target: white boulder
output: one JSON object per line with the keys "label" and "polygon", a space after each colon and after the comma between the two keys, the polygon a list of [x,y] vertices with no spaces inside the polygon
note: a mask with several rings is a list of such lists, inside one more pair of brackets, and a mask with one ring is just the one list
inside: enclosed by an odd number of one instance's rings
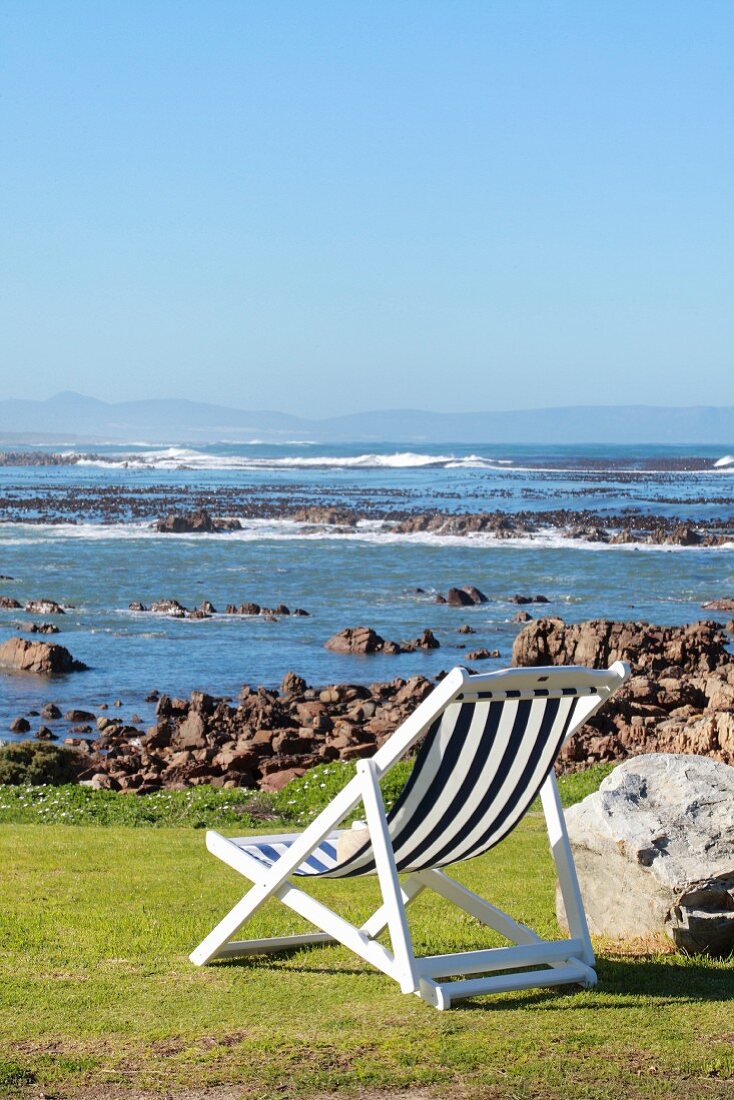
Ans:
{"label": "white boulder", "polygon": [[[591,933],[616,938],[640,937],[665,931],[681,950],[723,956],[734,950],[734,768],[707,757],[678,754],[648,754],[622,762],[602,783],[599,790],[565,812]],[[557,901],[559,922],[566,925],[560,893]]]}

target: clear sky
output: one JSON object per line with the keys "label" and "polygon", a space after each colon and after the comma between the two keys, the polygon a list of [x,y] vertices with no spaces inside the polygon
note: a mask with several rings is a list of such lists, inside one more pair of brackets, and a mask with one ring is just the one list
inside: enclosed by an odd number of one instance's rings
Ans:
{"label": "clear sky", "polygon": [[177,396],[320,416],[380,407],[497,408],[589,403],[734,404],[734,80],[734,5],[728,0],[388,0],[93,0],[4,0],[0,17],[2,161],[0,352],[1,397],[43,397],[70,388],[108,399]]}

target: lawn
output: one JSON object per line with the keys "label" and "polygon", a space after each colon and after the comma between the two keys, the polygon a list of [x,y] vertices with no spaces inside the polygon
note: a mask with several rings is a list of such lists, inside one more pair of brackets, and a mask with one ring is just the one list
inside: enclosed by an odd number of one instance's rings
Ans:
{"label": "lawn", "polygon": [[[664,943],[639,946],[599,945],[599,985],[594,991],[533,991],[462,1003],[447,1013],[436,1012],[339,947],[314,948],[274,958],[223,962],[198,970],[187,961],[188,952],[243,892],[243,880],[205,852],[203,832],[189,826],[153,827],[137,822],[138,827],[28,824],[0,824],[0,1093],[57,1096],[149,1091],[174,1096],[180,1090],[232,1085],[232,1094],[256,1098],[387,1094],[418,1087],[431,1097],[571,1098],[724,1097],[734,1090],[734,1027],[731,1014],[734,977],[733,963],[688,959],[668,951]],[[462,883],[485,894],[545,935],[556,935],[553,880],[542,819],[532,815],[495,851],[452,872]],[[411,908],[411,922],[420,953],[487,945],[487,934],[473,919],[424,895]],[[378,904],[374,881],[311,883],[310,890],[355,920]],[[299,918],[275,903],[251,924],[254,937],[300,930]]]}

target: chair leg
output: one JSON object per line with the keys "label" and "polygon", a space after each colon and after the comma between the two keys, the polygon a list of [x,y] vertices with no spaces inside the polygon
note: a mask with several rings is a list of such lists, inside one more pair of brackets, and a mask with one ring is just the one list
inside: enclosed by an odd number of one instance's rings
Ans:
{"label": "chair leg", "polygon": [[596,964],[573,856],[554,772],[551,772],[541,790],[541,800],[546,820],[548,835],[566,913],[571,938],[583,940],[584,948],[584,961],[592,970]]}
{"label": "chair leg", "polygon": [[377,873],[383,897],[383,906],[390,934],[398,980],[403,993],[415,992],[419,987],[412,944],[401,887],[399,880],[376,767],[372,760],[360,760],[357,765],[357,773],[363,782],[362,798],[373,851]]}

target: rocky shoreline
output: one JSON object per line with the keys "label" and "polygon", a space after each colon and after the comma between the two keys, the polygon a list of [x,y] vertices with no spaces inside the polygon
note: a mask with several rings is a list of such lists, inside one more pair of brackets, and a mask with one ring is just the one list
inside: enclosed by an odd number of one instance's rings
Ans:
{"label": "rocky shoreline", "polygon": [[[315,688],[291,671],[277,690],[245,685],[236,700],[195,692],[186,700],[153,693],[148,699],[156,702],[156,723],[144,730],[104,713],[70,712],[65,718],[96,724],[97,738],[66,737],[62,744],[77,750],[79,779],[97,788],[140,792],[205,784],[273,791],[320,763],[370,756],[434,687],[423,675],[367,685],[344,683]],[[630,661],[634,675],[617,696],[566,745],[559,763],[560,771],[574,771],[598,762],[611,762],[647,752],[695,753],[734,765],[734,656],[730,651],[734,621],[726,625],[707,620],[681,627],[657,627],[645,623],[596,620],[570,626],[558,618],[548,617],[529,622],[516,637],[512,658],[513,665],[578,664],[603,667],[618,659]],[[66,650],[61,666],[34,667],[36,672],[70,671],[71,655]],[[41,713],[45,723],[62,717],[50,702]],[[45,643],[21,643],[47,652],[63,648]],[[43,739],[57,739],[46,724],[38,735]]]}
{"label": "rocky shoreline", "polygon": [[[0,497],[0,522],[34,524],[141,523],[163,535],[186,534],[234,534],[252,521],[287,521],[295,525],[297,534],[358,535],[366,523],[371,534],[470,538],[482,535],[499,541],[515,539],[532,540],[553,537],[577,543],[695,547],[707,548],[734,544],[734,517],[702,521],[627,508],[615,514],[601,514],[589,509],[459,511],[406,509],[401,491],[384,492],[396,502],[390,508],[373,506],[367,501],[359,507],[301,502],[298,487],[275,493],[262,487],[258,491],[220,487],[215,494],[198,491],[172,493],[168,487],[150,487],[141,492],[126,486],[55,492],[52,501],[43,495],[18,497],[17,493]],[[690,504],[714,503],[711,497]],[[151,514],[153,506],[164,513]]]}

